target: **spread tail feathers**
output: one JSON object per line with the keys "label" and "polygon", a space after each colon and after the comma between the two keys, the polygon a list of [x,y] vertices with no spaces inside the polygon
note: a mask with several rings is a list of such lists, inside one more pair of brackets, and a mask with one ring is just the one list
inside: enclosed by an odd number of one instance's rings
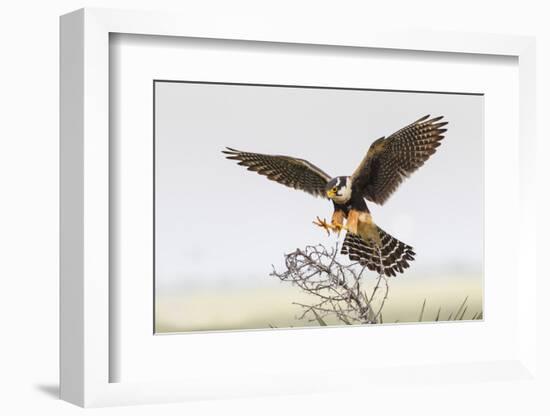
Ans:
{"label": "spread tail feathers", "polygon": [[412,247],[396,239],[378,227],[379,243],[370,238],[364,240],[360,235],[349,232],[346,234],[341,251],[342,254],[349,255],[350,260],[357,261],[362,265],[378,273],[382,273],[388,276],[395,276],[397,272],[403,273],[404,269],[409,268],[409,262],[414,260],[415,254]]}

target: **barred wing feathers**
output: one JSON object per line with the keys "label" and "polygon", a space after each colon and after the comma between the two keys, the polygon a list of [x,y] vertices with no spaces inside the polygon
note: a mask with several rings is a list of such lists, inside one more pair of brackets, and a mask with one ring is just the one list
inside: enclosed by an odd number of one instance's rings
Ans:
{"label": "barred wing feathers", "polygon": [[226,158],[238,161],[238,165],[245,166],[248,170],[253,171],[285,186],[304,191],[315,196],[326,197],[325,188],[331,177],[323,171],[308,161],[288,156],[278,155],[270,155],[257,153],[245,152],[230,148],[226,148],[222,153],[227,154]]}
{"label": "barred wing feathers", "polygon": [[427,115],[396,132],[387,138],[383,137],[375,141],[370,147],[365,157],[352,176],[352,182],[354,189],[361,193],[367,200],[383,205],[403,181],[407,177],[424,164],[440,145],[447,129],[443,128],[448,122],[440,122],[443,116],[430,119]]}

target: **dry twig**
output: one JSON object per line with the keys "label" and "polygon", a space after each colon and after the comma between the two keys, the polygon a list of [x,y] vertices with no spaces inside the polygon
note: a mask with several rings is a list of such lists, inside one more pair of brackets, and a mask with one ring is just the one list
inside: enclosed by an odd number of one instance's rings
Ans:
{"label": "dry twig", "polygon": [[271,275],[297,286],[303,291],[311,295],[316,301],[310,304],[294,302],[304,310],[298,319],[303,319],[308,317],[310,321],[316,321],[321,325],[325,324],[324,318],[334,316],[345,325],[360,324],[371,324],[382,323],[382,310],[389,293],[389,288],[387,277],[382,274],[377,275],[374,287],[368,290],[365,280],[368,269],[356,262],[348,263],[340,262],[337,257],[338,251],[338,243],[334,248],[328,249],[324,245],[308,246],[285,255],[285,271],[279,273],[274,267]]}

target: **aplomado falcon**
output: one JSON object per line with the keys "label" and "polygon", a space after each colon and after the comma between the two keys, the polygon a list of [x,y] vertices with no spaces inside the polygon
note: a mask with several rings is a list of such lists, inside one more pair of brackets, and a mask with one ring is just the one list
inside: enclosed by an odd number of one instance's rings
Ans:
{"label": "aplomado falcon", "polygon": [[409,267],[409,262],[414,260],[415,254],[412,247],[396,239],[374,224],[365,200],[381,205],[387,201],[403,180],[420,167],[436,150],[444,136],[446,122],[440,121],[444,116],[431,118],[427,115],[387,137],[380,138],[372,143],[366,155],[351,176],[332,177],[308,161],[290,156],[261,154],[241,151],[229,148],[223,151],[228,159],[237,160],[239,164],[268,178],[281,184],[332,200],[335,209],[330,224],[318,217],[314,224],[338,233],[343,229],[347,231],[342,247],[341,253],[349,256],[352,261],[356,261],[372,270],[391,276]]}

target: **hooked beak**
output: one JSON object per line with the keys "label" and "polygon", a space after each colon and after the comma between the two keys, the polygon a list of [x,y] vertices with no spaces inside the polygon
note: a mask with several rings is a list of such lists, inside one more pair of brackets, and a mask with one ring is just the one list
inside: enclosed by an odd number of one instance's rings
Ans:
{"label": "hooked beak", "polygon": [[330,190],[326,191],[326,194],[329,199],[335,198],[333,197],[336,195],[336,191],[335,193],[331,188]]}

